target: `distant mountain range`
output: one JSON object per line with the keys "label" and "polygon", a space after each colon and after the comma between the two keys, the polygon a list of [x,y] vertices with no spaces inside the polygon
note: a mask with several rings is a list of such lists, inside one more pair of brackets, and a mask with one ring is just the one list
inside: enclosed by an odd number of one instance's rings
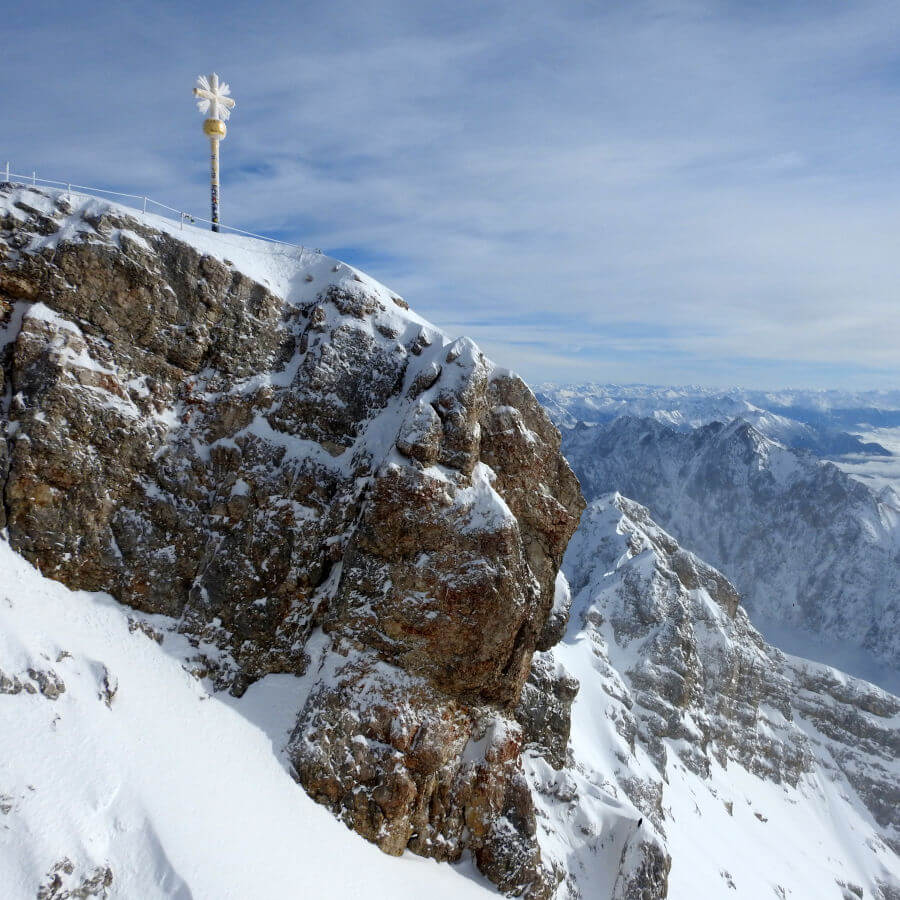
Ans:
{"label": "distant mountain range", "polygon": [[588,383],[580,385],[539,385],[534,392],[559,427],[570,428],[578,423],[603,424],[622,416],[650,417],[679,430],[685,431],[714,421],[729,422],[739,418],[746,421],[767,437],[795,449],[804,449],[826,458],[854,454],[890,456],[890,451],[879,443],[864,440],[844,429],[864,426],[877,427],[900,426],[900,391],[856,393],[793,391],[764,392],[735,389],[723,392],[699,387],[664,387],[641,385],[604,385]]}

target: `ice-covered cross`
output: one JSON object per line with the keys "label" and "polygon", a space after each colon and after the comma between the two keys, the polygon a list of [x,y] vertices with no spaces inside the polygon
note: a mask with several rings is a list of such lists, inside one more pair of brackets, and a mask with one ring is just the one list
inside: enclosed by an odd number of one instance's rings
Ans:
{"label": "ice-covered cross", "polygon": [[235,102],[230,96],[230,88],[228,84],[219,82],[219,77],[215,72],[207,76],[198,76],[196,85],[193,90],[194,96],[198,98],[198,110],[202,113],[207,114],[208,118],[223,121],[228,121],[231,110],[235,107]]}

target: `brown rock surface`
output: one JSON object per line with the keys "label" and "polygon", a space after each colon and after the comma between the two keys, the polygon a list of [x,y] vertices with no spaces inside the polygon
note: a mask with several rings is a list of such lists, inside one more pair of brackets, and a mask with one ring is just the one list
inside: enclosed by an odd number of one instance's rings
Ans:
{"label": "brown rock surface", "polygon": [[[321,675],[302,712],[291,742],[291,757],[303,786],[360,833],[393,854],[409,849],[445,860],[471,849],[483,871],[505,891],[547,896],[554,880],[540,863],[530,792],[521,774],[522,732],[511,717],[537,646],[547,646],[557,568],[584,505],[577,482],[560,454],[558,433],[521,379],[495,368],[467,338],[451,342],[369,278],[320,255],[221,243],[204,234],[183,240],[175,229],[155,229],[107,204],[7,186],[0,188],[0,389],[5,395],[0,429],[1,518],[13,547],[49,575],[76,589],[105,590],[138,609],[178,617],[182,631],[226,651],[210,672],[236,694],[269,672],[306,672],[314,644]],[[271,253],[273,260],[259,264],[251,254]]]}

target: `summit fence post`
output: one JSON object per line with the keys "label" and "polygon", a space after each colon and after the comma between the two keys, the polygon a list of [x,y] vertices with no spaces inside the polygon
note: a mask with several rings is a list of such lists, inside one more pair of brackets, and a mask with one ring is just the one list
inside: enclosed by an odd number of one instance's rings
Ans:
{"label": "summit fence post", "polygon": [[10,177],[10,163],[7,159],[5,169],[5,181],[9,183]]}

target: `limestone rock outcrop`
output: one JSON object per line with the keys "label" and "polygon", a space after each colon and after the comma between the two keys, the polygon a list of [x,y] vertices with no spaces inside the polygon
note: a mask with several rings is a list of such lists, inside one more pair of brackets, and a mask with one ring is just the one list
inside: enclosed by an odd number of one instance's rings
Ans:
{"label": "limestone rock outcrop", "polygon": [[2,521],[12,546],[45,573],[73,588],[105,591],[141,611],[171,615],[198,645],[198,666],[236,695],[268,673],[317,674],[289,747],[297,776],[310,793],[383,850],[454,859],[469,848],[483,871],[505,891],[548,897],[556,883],[540,859],[530,790],[521,770],[522,730],[513,716],[535,652],[553,641],[557,571],[584,504],[577,482],[559,451],[559,434],[519,377],[494,367],[468,339],[451,340],[412,313],[400,297],[348,266],[318,254],[142,222],[114,205],[9,185],[0,189],[0,352]]}

